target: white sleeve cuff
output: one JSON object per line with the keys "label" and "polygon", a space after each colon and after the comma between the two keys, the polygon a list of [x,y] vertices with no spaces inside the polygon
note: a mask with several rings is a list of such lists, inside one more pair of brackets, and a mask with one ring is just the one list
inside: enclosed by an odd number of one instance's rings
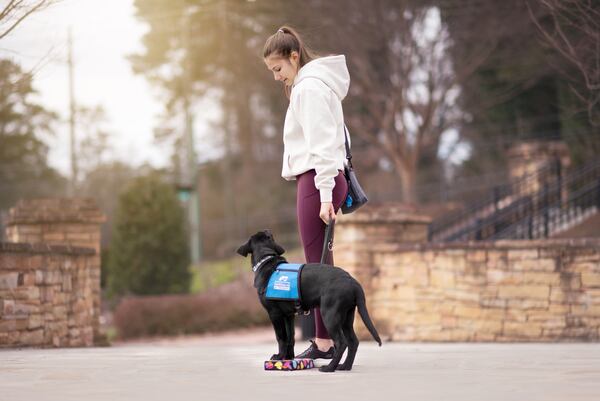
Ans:
{"label": "white sleeve cuff", "polygon": [[330,189],[321,189],[319,190],[320,194],[320,199],[321,203],[330,202],[331,204],[332,200],[332,190]]}

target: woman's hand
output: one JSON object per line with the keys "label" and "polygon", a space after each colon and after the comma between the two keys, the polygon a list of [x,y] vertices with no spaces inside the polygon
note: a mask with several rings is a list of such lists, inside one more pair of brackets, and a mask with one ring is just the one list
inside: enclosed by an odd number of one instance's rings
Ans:
{"label": "woman's hand", "polygon": [[329,224],[329,220],[335,221],[336,216],[332,202],[322,202],[321,205],[319,216],[326,223],[324,224]]}

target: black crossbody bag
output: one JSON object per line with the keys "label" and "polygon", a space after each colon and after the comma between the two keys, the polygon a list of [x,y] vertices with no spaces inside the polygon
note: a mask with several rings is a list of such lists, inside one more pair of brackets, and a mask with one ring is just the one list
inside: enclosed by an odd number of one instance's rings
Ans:
{"label": "black crossbody bag", "polygon": [[342,213],[345,214],[352,213],[364,205],[368,202],[368,198],[358,181],[358,179],[352,165],[352,157],[348,140],[348,135],[346,127],[344,123],[345,142],[347,165],[344,166],[344,173],[348,186],[348,193],[346,198],[341,207]]}

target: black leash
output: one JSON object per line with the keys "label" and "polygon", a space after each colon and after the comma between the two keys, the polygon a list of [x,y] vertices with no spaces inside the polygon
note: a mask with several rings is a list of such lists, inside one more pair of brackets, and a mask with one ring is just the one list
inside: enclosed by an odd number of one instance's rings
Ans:
{"label": "black leash", "polygon": [[[329,264],[325,262],[327,262],[329,253],[333,248],[333,234],[335,222],[334,220],[330,219],[328,224],[326,226],[325,231],[325,235],[322,254],[321,257],[321,264]],[[310,315],[310,310],[303,310],[302,306],[300,301],[295,302],[296,314],[300,315],[301,314],[306,315]]]}
{"label": "black leash", "polygon": [[328,257],[329,253],[333,248],[333,235],[335,220],[330,219],[328,224],[326,226],[325,231],[325,235],[322,254],[321,259],[321,264],[328,264]]}

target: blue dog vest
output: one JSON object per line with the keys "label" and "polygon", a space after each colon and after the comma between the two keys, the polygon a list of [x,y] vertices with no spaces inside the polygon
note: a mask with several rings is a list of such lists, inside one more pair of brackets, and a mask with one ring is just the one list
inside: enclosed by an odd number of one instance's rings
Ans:
{"label": "blue dog vest", "polygon": [[278,265],[269,280],[266,291],[266,298],[273,300],[300,301],[301,297],[300,284],[300,276],[304,264],[295,264],[283,263]]}

